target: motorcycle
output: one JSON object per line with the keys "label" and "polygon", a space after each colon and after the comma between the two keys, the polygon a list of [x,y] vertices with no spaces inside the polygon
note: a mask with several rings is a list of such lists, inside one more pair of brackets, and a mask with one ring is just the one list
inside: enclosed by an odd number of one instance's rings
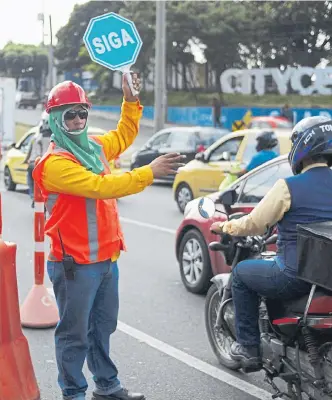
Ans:
{"label": "motorcycle", "polygon": [[[271,398],[283,398],[295,400],[302,400],[304,392],[312,400],[332,400],[332,292],[313,283],[309,294],[291,301],[280,301],[272,300],[261,297],[259,309],[259,325],[261,336],[262,369],[265,373],[265,381],[271,385],[274,392]],[[232,370],[240,370],[241,364],[230,357],[230,350],[232,343],[236,340],[235,321],[235,312],[231,292],[232,272],[217,275],[212,278],[212,284],[207,294],[205,305],[205,322],[208,338],[213,351],[221,364]],[[272,228],[264,236],[232,237],[222,233],[220,242],[213,242],[209,244],[210,251],[222,251],[228,265],[234,268],[238,262],[250,258],[272,258],[277,253],[267,250],[268,246],[276,243],[277,237]],[[203,198],[199,207],[199,211],[203,218],[211,218],[216,210],[215,204],[210,198]],[[220,201],[225,207],[226,211],[232,204],[229,191],[221,195]],[[276,385],[275,378],[280,378],[287,384],[285,392]],[[243,216],[243,213],[236,213],[229,217],[228,212],[216,211],[226,215],[229,220]],[[242,368],[245,373],[253,372]]]}

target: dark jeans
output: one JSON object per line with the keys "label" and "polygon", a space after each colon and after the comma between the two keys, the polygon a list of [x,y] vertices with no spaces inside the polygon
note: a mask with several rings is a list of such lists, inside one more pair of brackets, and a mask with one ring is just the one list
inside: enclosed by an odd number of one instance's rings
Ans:
{"label": "dark jeans", "polygon": [[240,262],[233,270],[232,294],[235,307],[236,319],[236,327],[237,341],[241,344],[247,346],[259,345],[260,341],[260,333],[258,324],[259,314],[259,295],[267,298],[287,300],[299,297],[309,292],[311,287],[309,284],[296,278],[288,277],[278,265],[274,259],[267,260],[261,259],[251,259]]}
{"label": "dark jeans", "polygon": [[55,331],[55,341],[56,357],[59,375],[58,380],[64,398],[69,399],[83,400],[88,386],[82,371],[83,365],[86,358],[88,367],[92,374],[95,384],[95,393],[102,395],[107,395],[117,391],[122,388],[118,378],[118,370],[109,356],[110,346],[110,335],[116,331],[119,305],[118,290],[118,267],[116,262],[107,261],[85,265],[77,265],[75,280],[66,280],[64,272],[63,263],[48,261],[47,266],[49,277],[52,282],[60,316],[60,320]]}

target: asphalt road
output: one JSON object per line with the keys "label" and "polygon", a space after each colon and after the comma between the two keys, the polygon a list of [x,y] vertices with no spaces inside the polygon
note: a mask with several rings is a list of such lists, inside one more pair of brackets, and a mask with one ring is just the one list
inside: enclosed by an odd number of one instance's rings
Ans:
{"label": "asphalt road", "polygon": [[[152,186],[140,194],[121,199],[118,203],[128,251],[122,255],[119,261],[120,277],[120,310],[118,330],[111,341],[111,352],[120,372],[120,380],[132,390],[144,391],[148,400],[236,400],[270,399],[269,386],[264,383],[262,373],[246,375],[232,372],[220,367],[209,346],[204,325],[204,296],[192,295],[185,290],[181,282],[174,252],[175,231],[181,220],[169,186],[158,184]],[[17,270],[20,301],[24,300],[33,283],[33,211],[27,194],[19,188],[18,192],[2,192],[3,224],[3,239],[17,242]],[[28,340],[36,374],[43,400],[58,400],[61,396],[56,382],[57,376],[53,340],[53,330],[23,329]],[[88,393],[88,399],[91,392],[92,380],[86,368],[86,375],[91,386]],[[49,280],[45,276],[45,286],[51,287]]]}

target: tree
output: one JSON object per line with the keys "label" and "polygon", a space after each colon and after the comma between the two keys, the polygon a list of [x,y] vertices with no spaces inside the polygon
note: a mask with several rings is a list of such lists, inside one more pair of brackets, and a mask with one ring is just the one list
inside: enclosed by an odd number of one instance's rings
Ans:
{"label": "tree", "polygon": [[174,1],[172,2],[167,2],[167,64],[171,65],[177,68],[180,64],[182,67],[182,80],[184,84],[184,88],[188,89],[187,75],[186,73],[188,65],[194,61],[194,56],[191,51],[190,42],[194,38],[196,30],[197,23],[194,15],[190,13],[190,9],[187,2]]}
{"label": "tree", "polygon": [[124,5],[123,1],[92,1],[79,5],[75,5],[74,9],[67,24],[59,30],[56,36],[58,40],[55,50],[54,55],[58,62],[58,67],[60,71],[66,71],[82,67],[91,61],[87,52],[81,52],[82,46],[84,48],[83,37],[90,19],[99,15],[111,12],[118,13]]}
{"label": "tree", "polygon": [[[177,67],[182,64],[183,80],[186,86],[186,69],[194,60],[192,43],[201,46],[210,69],[215,71],[218,84],[220,74],[228,68],[279,67],[303,65],[316,66],[322,58],[329,58],[332,33],[332,6],[330,1],[317,2],[287,1],[272,2],[266,1],[248,1],[238,0],[231,2],[209,1],[200,2],[192,1],[167,1],[167,64]],[[61,71],[79,68],[88,69],[92,71],[106,93],[113,87],[113,72],[91,61],[83,42],[83,36],[89,21],[92,17],[113,11],[134,21],[144,44],[134,67],[146,80],[154,68],[155,42],[155,2],[91,1],[82,5],[75,6],[68,23],[57,34],[58,42],[55,53]]]}
{"label": "tree", "polygon": [[143,43],[139,56],[135,64],[135,69],[139,71],[143,78],[146,80],[151,70],[151,62],[154,58],[155,32],[155,19],[156,11],[155,2],[139,1],[141,2],[130,2],[126,3],[126,7],[121,10],[121,15],[135,22],[135,24]]}
{"label": "tree", "polygon": [[[235,2],[192,2],[188,4],[188,11],[195,22],[195,35],[198,40],[205,45],[204,55],[207,61],[216,72],[217,78],[225,70],[229,68],[240,67],[245,67],[245,61],[241,55],[241,43],[244,38],[242,31],[243,25],[247,23],[246,14],[246,4]],[[219,80],[217,79],[220,91],[221,90]]]}
{"label": "tree", "polygon": [[0,69],[5,74],[18,80],[18,78],[23,76],[35,78],[38,90],[41,86],[41,77],[46,75],[48,72],[48,58],[46,49],[38,46],[31,45],[17,44],[10,42],[3,48],[0,54]]}
{"label": "tree", "polygon": [[[90,2],[79,6],[75,6],[74,10],[67,25],[62,28],[57,34],[58,42],[55,52],[55,56],[59,61],[58,66],[62,71],[83,68],[92,71],[105,92],[109,91],[113,85],[113,72],[91,61],[82,39],[88,23],[92,17],[111,11],[118,13],[127,18],[134,21],[143,42],[143,46],[134,67],[142,75],[143,79],[147,79],[153,67],[153,63],[155,51],[155,27],[156,11],[154,2],[129,2],[125,4],[122,2],[111,2],[101,1],[97,2]],[[181,63],[185,66],[194,60],[192,55],[188,49],[188,41],[194,31],[191,27],[191,23],[187,21],[185,30],[183,25],[187,18],[187,13],[181,6],[181,2],[168,2],[167,37],[168,49],[167,53],[168,61],[174,65]]]}
{"label": "tree", "polygon": [[251,38],[251,43],[245,42],[248,52],[248,61],[253,65],[263,67],[274,67],[283,68],[287,66],[309,66],[313,67],[320,63],[322,58],[328,58],[331,49],[332,27],[332,3],[329,1],[322,1],[318,2],[310,1],[306,2],[300,1],[260,2],[253,1],[247,5],[248,18],[252,20],[252,26],[247,28],[248,37]]}

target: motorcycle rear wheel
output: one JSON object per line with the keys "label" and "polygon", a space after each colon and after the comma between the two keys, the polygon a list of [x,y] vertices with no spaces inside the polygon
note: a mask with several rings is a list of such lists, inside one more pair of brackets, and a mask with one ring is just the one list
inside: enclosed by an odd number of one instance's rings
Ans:
{"label": "motorcycle rear wheel", "polygon": [[241,368],[241,364],[237,361],[232,360],[230,356],[230,348],[234,340],[231,336],[227,334],[227,331],[217,330],[215,326],[217,318],[217,313],[220,305],[221,297],[215,284],[213,284],[209,289],[206,297],[205,306],[205,324],[208,337],[211,347],[219,362],[224,366],[230,369],[234,370],[238,370]]}

